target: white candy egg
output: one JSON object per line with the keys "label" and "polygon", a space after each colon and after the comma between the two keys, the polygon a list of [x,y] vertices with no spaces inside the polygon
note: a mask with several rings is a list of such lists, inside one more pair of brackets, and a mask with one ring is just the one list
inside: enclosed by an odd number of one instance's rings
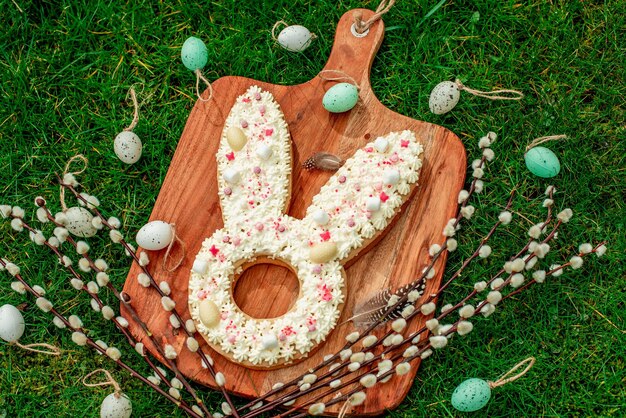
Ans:
{"label": "white candy egg", "polygon": [[101,418],[129,418],[132,413],[132,405],[130,399],[124,394],[120,394],[112,393],[105,398],[101,404],[100,415]]}
{"label": "white candy egg", "polygon": [[460,91],[457,83],[450,81],[444,81],[435,86],[430,95],[429,104],[430,111],[435,114],[445,114],[453,109],[459,101],[460,97]]}
{"label": "white candy egg", "polygon": [[80,207],[70,207],[65,213],[67,218],[67,222],[65,226],[70,233],[79,237],[92,237],[97,233],[97,229],[92,225],[93,216],[87,209]]}
{"label": "white candy egg", "polygon": [[136,162],[140,159],[142,152],[142,143],[139,137],[131,131],[123,131],[117,135],[114,141],[114,152],[121,161],[127,164],[132,164]]}
{"label": "white candy egg", "polygon": [[0,338],[11,343],[17,342],[23,334],[25,329],[25,321],[20,311],[14,306],[8,304],[0,307]]}
{"label": "white candy egg", "polygon": [[137,234],[136,239],[137,244],[144,249],[153,251],[160,250],[167,247],[172,241],[174,237],[172,226],[166,222],[158,220],[147,223],[141,228]]}
{"label": "white candy egg", "polygon": [[306,27],[299,25],[293,25],[285,28],[280,32],[277,38],[278,43],[284,48],[293,52],[300,52],[305,50],[310,44],[313,39],[313,35]]}

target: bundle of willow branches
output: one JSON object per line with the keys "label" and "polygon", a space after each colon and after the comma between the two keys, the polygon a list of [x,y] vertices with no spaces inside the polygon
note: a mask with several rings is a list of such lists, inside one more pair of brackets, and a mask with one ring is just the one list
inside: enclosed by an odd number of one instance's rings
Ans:
{"label": "bundle of willow branches", "polygon": [[[541,267],[548,252],[552,251],[557,231],[573,217],[570,208],[554,214],[555,187],[547,187],[543,202],[546,212],[545,219],[527,229],[528,241],[518,249],[502,248],[510,257],[494,275],[475,282],[471,291],[456,303],[437,308],[436,301],[475,261],[489,257],[493,253],[489,241],[499,228],[510,224],[513,215],[510,210],[514,197],[513,192],[498,219],[457,270],[448,275],[444,283],[434,289],[429,280],[435,276],[434,266],[439,257],[458,248],[456,237],[464,222],[472,218],[476,209],[469,203],[472,196],[483,191],[486,165],[495,157],[490,146],[497,136],[491,131],[478,142],[482,156],[471,165],[472,179],[467,189],[458,194],[458,214],[447,222],[439,242],[433,242],[429,250],[430,260],[421,275],[400,289],[385,289],[359,305],[351,318],[355,331],[348,335],[344,346],[338,352],[327,355],[322,363],[291,381],[275,384],[273,389],[240,407],[235,406],[225,389],[227,376],[219,372],[198,335],[193,322],[171,297],[171,285],[165,280],[158,281],[150,272],[150,260],[146,252],[139,252],[123,236],[119,219],[102,215],[97,197],[78,191],[79,185],[72,173],[58,179],[62,189],[70,193],[80,205],[73,211],[81,214],[80,220],[69,217],[66,210],[53,214],[42,196],[35,199],[36,217],[41,226],[37,230],[19,206],[0,205],[0,215],[11,219],[11,226],[17,232],[26,231],[33,242],[52,253],[66,272],[72,287],[88,296],[91,308],[116,327],[154,374],[144,377],[124,358],[120,349],[91,338],[78,315],[65,316],[56,309],[43,288],[32,283],[13,262],[0,257],[0,268],[15,278],[10,287],[20,294],[31,294],[40,310],[52,314],[55,326],[72,332],[72,341],[81,346],[87,346],[108,357],[119,367],[150,387],[192,417],[231,415],[237,417],[250,418],[273,411],[278,417],[320,415],[330,406],[340,403],[342,416],[365,402],[369,393],[395,377],[408,374],[418,361],[425,360],[436,350],[444,348],[454,335],[463,336],[473,331],[473,316],[490,316],[502,302],[534,285],[561,274],[567,268],[578,269],[589,254],[603,255],[606,250],[604,243],[593,246],[587,243],[579,245],[579,252],[562,264]],[[109,236],[142,270],[137,279],[147,292],[156,292],[169,316],[169,326],[185,334],[186,343],[183,349],[193,353],[209,372],[224,398],[220,412],[211,412],[187,378],[180,372],[177,364],[180,352],[164,338],[155,335],[136,313],[131,297],[113,285],[107,272],[108,264],[104,259],[91,257],[89,243],[72,235],[77,222],[89,223],[78,227],[108,230]],[[132,320],[148,335],[149,347],[137,340],[127,329]],[[102,289],[124,307],[125,316],[117,313],[105,299]],[[151,353],[156,353],[175,377],[169,379]],[[419,320],[424,326],[410,333],[407,323]]]}

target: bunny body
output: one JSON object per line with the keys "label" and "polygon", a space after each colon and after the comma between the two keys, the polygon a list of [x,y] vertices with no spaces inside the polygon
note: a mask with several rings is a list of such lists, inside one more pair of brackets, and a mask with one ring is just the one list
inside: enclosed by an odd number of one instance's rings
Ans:
{"label": "bunny body", "polygon": [[[253,86],[237,99],[226,121],[217,155],[219,195],[225,226],[205,240],[194,264],[189,285],[189,302],[191,314],[199,331],[211,346],[231,360],[251,367],[264,368],[277,367],[306,357],[332,330],[338,322],[345,297],[346,285],[344,265],[377,238],[390,224],[417,184],[421,163],[422,148],[412,131],[393,132],[378,138],[355,153],[322,188],[301,220],[285,214],[289,202],[291,185],[291,139],[281,111],[270,93]],[[242,271],[242,266],[272,258],[290,267],[296,274],[300,283],[299,296],[290,310],[279,318],[265,319],[251,318],[236,305],[232,295],[234,276]],[[218,308],[219,320],[209,321],[200,314],[208,303]]]}

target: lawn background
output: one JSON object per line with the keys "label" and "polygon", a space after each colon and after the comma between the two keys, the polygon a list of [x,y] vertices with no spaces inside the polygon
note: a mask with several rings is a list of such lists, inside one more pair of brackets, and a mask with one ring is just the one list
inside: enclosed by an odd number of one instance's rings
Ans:
{"label": "lawn background", "polygon": [[[456,133],[467,147],[469,161],[477,157],[476,140],[490,130],[497,132],[496,159],[487,171],[485,192],[474,201],[478,214],[462,232],[459,251],[452,255],[447,268],[452,272],[493,223],[512,188],[517,192],[513,210],[524,214],[494,237],[495,256],[478,264],[450,289],[443,302],[452,302],[468,292],[473,282],[493,271],[523,243],[526,228],[543,219],[542,194],[548,183],[557,186],[557,209],[571,207],[576,215],[558,236],[562,253],[552,253],[547,262],[564,262],[582,242],[608,241],[609,251],[603,260],[587,259],[584,267],[534,288],[507,303],[489,319],[477,321],[475,332],[463,338],[456,336],[448,347],[424,363],[405,402],[388,416],[461,416],[450,406],[449,397],[456,385],[470,377],[495,379],[524,357],[535,356],[538,362],[525,378],[497,390],[487,408],[469,416],[626,416],[626,278],[624,274],[626,181],[624,100],[626,1],[448,1],[426,20],[422,20],[437,2],[400,0],[385,17],[386,37],[372,67],[372,86],[385,106],[410,117],[443,125]],[[119,216],[129,237],[146,222],[195,99],[193,74],[180,63],[180,46],[189,35],[199,36],[209,48],[208,78],[239,75],[279,84],[298,84],[315,76],[322,68],[332,45],[335,25],[343,13],[355,7],[376,8],[378,1],[254,1],[186,2],[180,1],[82,2],[2,0],[0,4],[0,203],[22,205],[33,218],[33,197],[45,195],[52,207],[58,208],[58,188],[53,181],[69,157],[82,152],[89,160],[89,169],[79,179],[87,191],[99,197],[105,214]],[[66,349],[60,359],[32,354],[0,343],[0,415],[27,417],[52,416],[93,417],[108,390],[84,388],[78,381],[98,366],[111,369],[133,401],[136,417],[182,416],[171,405],[88,350],[72,345],[68,333],[56,329],[28,298],[11,292],[9,275],[0,276],[0,304],[28,302],[24,343],[46,341]],[[6,220],[1,226],[0,254],[18,263],[30,282],[44,286],[61,312],[81,315],[93,336],[123,347],[121,336],[89,309],[86,299],[71,289],[52,255],[11,230]],[[493,102],[463,93],[460,104],[449,115],[435,116],[428,111],[428,93],[437,83],[457,77],[476,89],[511,88],[522,90],[526,96],[521,102]],[[113,137],[130,122],[132,111],[125,99],[129,87],[137,84],[142,116],[135,131],[144,141],[144,155],[136,165],[126,166],[113,155]],[[523,164],[524,148],[534,137],[566,133],[569,139],[547,144],[561,158],[562,172],[552,181],[532,177]],[[305,25],[320,37],[302,55],[285,51],[273,43],[269,31],[277,19]],[[114,280],[121,287],[129,262],[104,237],[93,240],[93,254],[102,254],[110,261]],[[221,396],[206,393],[207,402],[218,408]],[[124,349],[127,360],[141,368],[139,357]]]}

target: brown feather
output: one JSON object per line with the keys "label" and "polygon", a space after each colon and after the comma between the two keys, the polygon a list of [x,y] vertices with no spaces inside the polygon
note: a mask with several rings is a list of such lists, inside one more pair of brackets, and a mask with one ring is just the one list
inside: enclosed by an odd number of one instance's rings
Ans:
{"label": "brown feather", "polygon": [[318,152],[306,159],[302,166],[308,170],[317,169],[329,171],[336,171],[343,165],[344,161],[337,156],[329,153],[323,152]]}

